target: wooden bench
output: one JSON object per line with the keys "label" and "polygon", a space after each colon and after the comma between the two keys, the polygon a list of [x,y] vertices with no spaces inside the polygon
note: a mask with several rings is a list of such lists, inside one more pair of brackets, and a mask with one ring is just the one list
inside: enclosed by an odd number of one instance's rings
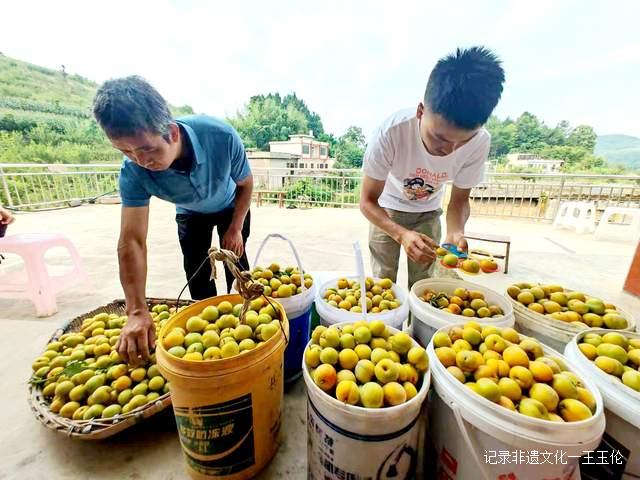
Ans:
{"label": "wooden bench", "polygon": [[475,240],[484,242],[497,243],[505,245],[505,250],[504,254],[491,254],[496,258],[500,259],[504,259],[505,264],[504,273],[507,274],[508,270],[510,251],[510,247],[511,241],[509,236],[481,233],[466,232],[464,236],[469,240]]}
{"label": "wooden bench", "polygon": [[257,190],[253,192],[255,196],[256,200],[257,207],[261,206],[265,196],[268,197],[277,197],[278,203],[279,208],[283,208],[285,203],[285,192],[280,190]]}

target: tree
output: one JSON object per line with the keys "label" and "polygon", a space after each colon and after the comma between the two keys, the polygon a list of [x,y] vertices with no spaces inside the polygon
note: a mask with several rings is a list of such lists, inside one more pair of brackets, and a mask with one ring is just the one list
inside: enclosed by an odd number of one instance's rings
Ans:
{"label": "tree", "polygon": [[313,130],[315,136],[319,136],[325,133],[320,116],[310,110],[303,100],[297,97],[295,93],[286,95],[283,99],[278,92],[265,95],[257,95],[250,98],[249,102],[242,111],[238,112],[235,118],[228,119],[240,134],[246,146],[266,150],[270,141],[287,140],[291,134],[307,133],[309,129]]}
{"label": "tree", "polygon": [[549,128],[545,126],[543,130],[545,134],[545,144],[550,145],[556,146],[565,145],[567,140],[567,132],[570,128],[568,122],[562,121],[554,128]]}
{"label": "tree", "polygon": [[361,128],[356,126],[349,126],[346,132],[341,138],[343,140],[351,143],[357,146],[362,149],[366,149],[366,139]]}
{"label": "tree", "polygon": [[539,150],[538,153],[544,158],[562,160],[565,162],[565,166],[577,165],[583,160],[588,153],[585,149],[581,147],[565,145],[559,146],[555,146],[547,145]]}
{"label": "tree", "polygon": [[538,154],[541,158],[564,160],[563,170],[574,172],[595,172],[606,173],[620,170],[606,164],[606,160],[593,154],[597,136],[592,127],[585,125],[572,128],[568,121],[564,120],[560,122],[552,129],[534,115],[525,111],[515,122],[508,118],[502,121],[498,118],[492,116],[485,126],[491,134],[492,140],[489,156],[502,163],[506,154],[518,152],[526,152]]}
{"label": "tree", "polygon": [[311,111],[302,99],[299,99],[294,92],[293,94],[286,95],[282,101],[282,103],[285,108],[292,105],[305,116],[307,123],[309,129],[313,131],[314,136],[318,137],[324,133],[324,128],[320,116],[316,113]]}
{"label": "tree", "polygon": [[565,120],[561,120],[558,124],[556,128],[557,129],[561,131],[563,136],[566,140],[569,136],[572,130],[572,127],[571,127],[569,122]]}
{"label": "tree", "polygon": [[593,153],[597,140],[597,136],[595,132],[591,126],[583,125],[579,125],[571,132],[567,140],[567,142],[569,145],[581,147],[588,151],[589,153]]}
{"label": "tree", "polygon": [[308,125],[305,115],[296,108],[292,102],[285,107],[279,94],[274,94],[252,96],[242,112],[238,112],[236,117],[227,120],[236,128],[244,142],[246,147],[267,150],[270,141],[287,140],[291,134],[306,133]]}
{"label": "tree", "polygon": [[503,122],[493,115],[486,124],[487,129],[491,135],[491,147],[489,155],[492,158],[500,158],[510,153],[515,144],[515,138],[517,129],[516,126],[512,120],[508,118]]}
{"label": "tree", "polygon": [[354,126],[350,126],[344,134],[337,141],[334,151],[334,155],[337,161],[336,166],[339,168],[361,168],[366,144],[365,137],[360,127]]}
{"label": "tree", "polygon": [[515,145],[520,152],[533,152],[545,145],[545,132],[543,126],[537,118],[536,116],[528,112],[524,112],[516,121]]}
{"label": "tree", "polygon": [[334,135],[325,131],[320,116],[309,109],[305,102],[294,93],[282,97],[278,92],[252,96],[248,104],[232,118],[227,119],[238,131],[246,147],[267,150],[270,141],[287,140],[291,134],[307,133],[311,129],[316,139],[329,143],[329,154],[337,159],[337,165],[344,168],[359,168],[362,164],[362,159],[366,145],[365,137],[360,127],[350,126],[342,136],[338,138]]}

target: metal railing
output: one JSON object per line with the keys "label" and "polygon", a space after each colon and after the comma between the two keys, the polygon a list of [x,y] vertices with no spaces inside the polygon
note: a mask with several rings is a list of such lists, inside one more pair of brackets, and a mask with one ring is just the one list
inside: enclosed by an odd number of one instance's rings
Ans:
{"label": "metal railing", "polygon": [[285,203],[289,205],[298,205],[333,207],[354,207],[358,205],[360,195],[361,179],[361,170],[331,169],[284,169],[280,168],[270,169],[252,168],[254,179],[254,190],[263,192],[262,199],[267,201],[276,202],[282,190],[285,195]]}
{"label": "metal railing", "polygon": [[[521,218],[549,221],[553,219],[562,201],[587,201],[595,203],[599,212],[610,206],[640,207],[640,176],[620,176],[508,173],[489,173],[485,182],[472,189],[471,204],[473,215],[480,215]],[[0,164],[0,203],[17,208],[35,209],[68,203],[73,200],[89,200],[117,190],[120,164],[95,164],[81,165],[59,164]],[[315,206],[339,208],[358,207],[362,176],[361,170],[342,170],[338,169],[318,170],[282,168],[253,168],[255,191],[260,193],[260,203],[283,204],[287,206]],[[450,191],[450,186],[445,193],[445,208]]]}
{"label": "metal railing", "polygon": [[116,164],[0,164],[0,203],[10,207],[26,209],[38,209],[58,206],[75,200],[82,201],[92,200],[102,195],[118,192],[118,179],[120,166]]}
{"label": "metal railing", "polygon": [[[485,182],[472,189],[470,197],[473,215],[525,218],[548,221],[553,219],[562,201],[583,201],[594,202],[599,212],[610,206],[640,207],[640,176],[569,174],[539,174],[489,173]],[[263,190],[261,201],[278,202],[280,192],[285,192],[285,205],[314,205],[336,207],[358,207],[362,174],[360,170],[342,170],[260,169],[254,169],[254,181],[256,190]],[[449,184],[445,193],[445,208],[448,201],[451,188]]]}
{"label": "metal railing", "polygon": [[527,174],[493,173],[488,175],[487,180],[473,189],[471,193],[471,204],[473,215],[526,218],[530,219],[552,221],[556,214],[561,203],[567,201],[594,202],[598,216],[609,206],[640,207],[640,176],[629,176],[615,175],[609,176],[578,174]]}

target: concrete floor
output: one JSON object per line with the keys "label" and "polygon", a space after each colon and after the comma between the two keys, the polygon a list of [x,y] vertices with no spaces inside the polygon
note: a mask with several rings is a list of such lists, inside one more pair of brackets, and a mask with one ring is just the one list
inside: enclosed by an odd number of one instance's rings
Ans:
{"label": "concrete floor", "polygon": [[[77,245],[93,283],[62,292],[58,298],[59,313],[47,318],[36,318],[30,301],[0,299],[0,347],[4,360],[0,365],[0,377],[4,391],[0,420],[0,479],[147,479],[185,479],[180,448],[171,411],[159,415],[109,440],[97,443],[73,441],[46,429],[35,420],[28,407],[26,382],[31,372],[30,365],[57,326],[74,317],[122,296],[118,278],[115,252],[119,222],[119,205],[93,205],[64,210],[20,215],[8,233],[43,231],[63,232]],[[469,231],[509,234],[513,240],[510,273],[469,277],[470,281],[486,284],[500,291],[514,281],[536,281],[555,282],[598,295],[631,311],[639,311],[640,301],[622,292],[622,286],[635,247],[632,243],[596,242],[593,237],[553,230],[549,225],[520,221],[477,217],[470,220]],[[363,248],[368,269],[367,223],[358,211],[333,209],[283,210],[273,207],[253,208],[252,236],[248,245],[250,262],[265,235],[272,232],[284,233],[297,245],[306,270],[355,271],[351,242],[358,240]],[[185,283],[171,205],[158,201],[153,203],[149,236],[149,267],[148,296],[175,297]],[[300,381],[286,393],[282,445],[277,456],[260,479],[306,479],[306,411],[304,387]],[[265,262],[293,263],[293,258],[278,241],[265,250]],[[9,256],[0,268],[0,282],[20,266],[16,257]],[[55,250],[49,258],[54,272],[64,269],[67,261]],[[400,269],[399,282],[406,283],[406,265]]]}

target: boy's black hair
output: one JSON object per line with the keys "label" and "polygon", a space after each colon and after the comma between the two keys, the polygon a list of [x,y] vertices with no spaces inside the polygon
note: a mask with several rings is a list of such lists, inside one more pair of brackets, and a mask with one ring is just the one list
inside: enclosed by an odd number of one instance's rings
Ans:
{"label": "boy's black hair", "polygon": [[132,136],[145,131],[161,135],[168,139],[168,125],[173,122],[168,104],[162,96],[146,81],[137,75],[116,79],[107,81],[99,88],[95,96],[93,106],[93,112],[97,121],[109,138],[119,138],[127,136]]}
{"label": "boy's black hair", "polygon": [[497,104],[501,96],[505,75],[499,59],[491,50],[483,47],[473,47],[466,49],[457,49],[455,54],[451,54],[439,60],[430,75],[425,92],[424,99],[425,106],[431,111],[441,115],[449,122],[459,128],[468,130],[478,128],[486,122]]}

